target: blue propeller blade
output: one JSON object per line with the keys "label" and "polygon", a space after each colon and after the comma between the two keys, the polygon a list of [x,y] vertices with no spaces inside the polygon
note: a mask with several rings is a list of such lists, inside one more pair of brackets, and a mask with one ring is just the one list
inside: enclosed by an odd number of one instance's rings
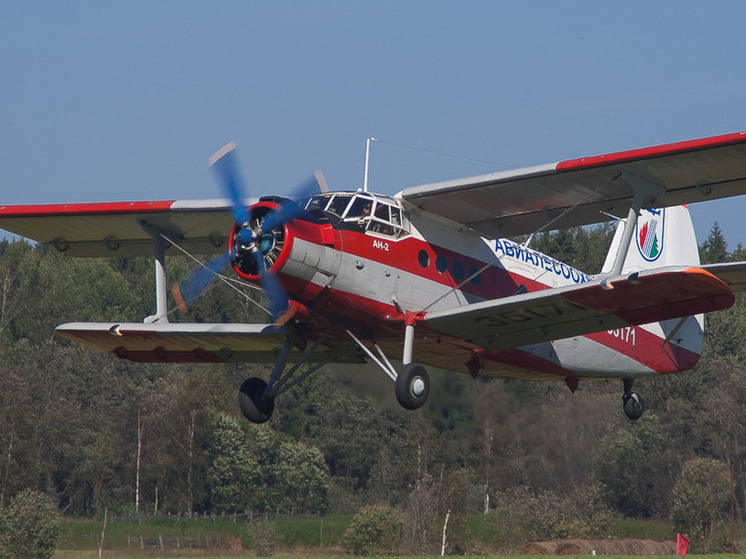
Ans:
{"label": "blue propeller blade", "polygon": [[301,214],[303,210],[296,202],[306,199],[319,192],[320,188],[320,184],[316,175],[312,175],[295,188],[290,197],[293,202],[286,203],[278,210],[267,215],[261,226],[261,231],[269,231],[293,220]]}
{"label": "blue propeller blade", "polygon": [[[289,297],[277,276],[265,268],[264,254],[260,250],[262,232],[268,232],[294,219],[304,211],[295,202],[289,202],[276,211],[267,215],[259,231],[252,231],[248,228],[239,230],[239,242],[246,245],[255,243],[254,257],[256,262],[262,286],[269,300],[271,313],[276,320],[289,309]],[[245,206],[247,192],[241,174],[234,142],[225,145],[210,158],[209,162],[216,174],[224,196],[230,201],[232,213],[236,223],[240,226],[251,222],[251,210]],[[185,314],[188,306],[202,294],[220,271],[231,262],[231,252],[226,252],[194,272],[189,278],[174,286],[173,293],[179,307]],[[291,199],[297,201],[309,198],[320,190],[325,190],[325,182],[321,173],[317,173],[299,185],[292,193]]]}
{"label": "blue propeller blade", "polygon": [[262,286],[269,301],[271,316],[275,319],[282,315],[288,308],[288,295],[284,288],[275,274],[266,269],[263,256],[259,251],[255,251],[254,253],[258,268]]}
{"label": "blue propeller blade", "polygon": [[246,198],[246,190],[241,175],[235,148],[235,143],[230,142],[217,151],[209,160],[210,165],[214,170],[224,194],[230,201],[235,222],[242,226],[250,220],[250,215],[246,207],[244,206]]}
{"label": "blue propeller blade", "polygon": [[229,264],[231,256],[231,252],[225,252],[198,269],[186,279],[179,283],[175,284],[172,291],[179,307],[182,312],[186,313],[187,307],[203,293],[216,276]]}

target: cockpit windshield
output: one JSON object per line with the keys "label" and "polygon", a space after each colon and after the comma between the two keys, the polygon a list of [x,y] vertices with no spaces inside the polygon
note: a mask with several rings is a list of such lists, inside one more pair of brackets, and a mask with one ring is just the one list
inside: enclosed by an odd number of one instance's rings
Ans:
{"label": "cockpit windshield", "polygon": [[403,236],[407,233],[401,209],[393,199],[367,193],[325,193],[315,195],[308,200],[305,207],[309,212],[322,212],[341,228],[363,230],[367,232],[397,238]]}

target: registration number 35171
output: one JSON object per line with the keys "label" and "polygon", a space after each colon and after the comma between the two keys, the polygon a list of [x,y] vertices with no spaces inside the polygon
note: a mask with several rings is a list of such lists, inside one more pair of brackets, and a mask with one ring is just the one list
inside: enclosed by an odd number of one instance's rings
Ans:
{"label": "registration number 35171", "polygon": [[631,326],[622,328],[610,330],[608,330],[607,333],[612,336],[621,340],[622,342],[629,343],[634,346],[636,342],[636,329]]}

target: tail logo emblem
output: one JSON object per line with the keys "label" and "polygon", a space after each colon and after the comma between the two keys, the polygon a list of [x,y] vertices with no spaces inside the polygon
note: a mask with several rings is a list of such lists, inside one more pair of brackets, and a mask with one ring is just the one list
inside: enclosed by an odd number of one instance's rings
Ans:
{"label": "tail logo emblem", "polygon": [[643,209],[637,221],[637,232],[636,230],[637,247],[643,259],[649,262],[653,262],[659,258],[663,250],[663,241],[664,227],[665,209]]}

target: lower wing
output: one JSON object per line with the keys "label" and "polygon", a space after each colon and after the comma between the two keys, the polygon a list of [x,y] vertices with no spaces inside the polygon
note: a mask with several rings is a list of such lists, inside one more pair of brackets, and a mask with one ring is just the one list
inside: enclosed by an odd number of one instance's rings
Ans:
{"label": "lower wing", "polygon": [[[56,329],[57,333],[73,340],[114,354],[121,358],[139,362],[201,362],[210,363],[241,362],[274,363],[287,337],[285,328],[263,323],[251,324],[157,323],[100,323],[78,322],[59,325]],[[319,346],[307,358],[308,362],[322,362],[335,352],[331,348]],[[333,358],[333,362],[362,363],[363,359],[354,352],[343,352]],[[297,359],[303,351],[296,350],[291,356]]]}

